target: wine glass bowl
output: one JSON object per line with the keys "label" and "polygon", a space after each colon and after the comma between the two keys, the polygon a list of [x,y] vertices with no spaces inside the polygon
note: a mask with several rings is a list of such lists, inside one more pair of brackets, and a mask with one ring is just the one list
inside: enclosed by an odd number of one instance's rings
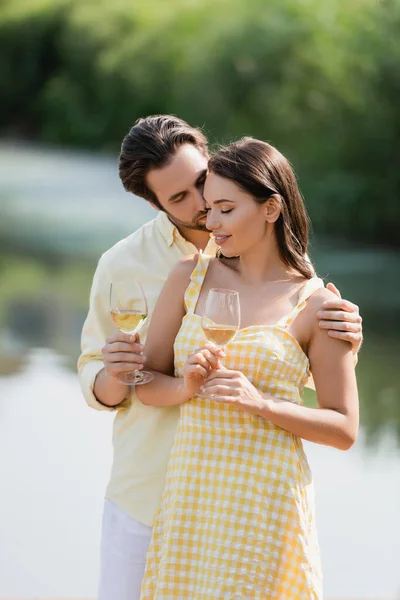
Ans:
{"label": "wine glass bowl", "polygon": [[[114,284],[110,284],[110,315],[113,322],[119,331],[132,335],[138,333],[145,323],[148,317],[148,310],[147,301],[142,284],[138,281],[130,281],[128,282],[114,282]],[[145,371],[133,370],[133,371],[120,374],[117,379],[126,385],[141,385],[150,382],[153,378],[152,374]]]}
{"label": "wine glass bowl", "polygon": [[[205,338],[219,348],[223,347],[234,339],[240,327],[240,304],[238,291],[220,288],[212,288],[208,293],[203,314],[201,320],[201,325]],[[197,395],[204,398],[213,398],[205,392]]]}
{"label": "wine glass bowl", "polygon": [[204,335],[207,340],[221,348],[234,339],[239,328],[240,324],[240,305],[238,292],[234,290],[219,288],[212,288],[208,293],[202,318],[201,323]]}

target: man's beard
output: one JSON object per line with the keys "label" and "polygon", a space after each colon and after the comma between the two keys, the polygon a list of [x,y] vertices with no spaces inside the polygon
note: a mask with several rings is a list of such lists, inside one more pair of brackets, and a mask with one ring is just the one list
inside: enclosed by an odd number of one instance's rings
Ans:
{"label": "man's beard", "polygon": [[205,224],[199,222],[199,219],[206,216],[208,212],[202,212],[198,213],[196,217],[190,222],[182,221],[173,216],[166,210],[168,217],[173,224],[179,228],[179,227],[210,233]]}

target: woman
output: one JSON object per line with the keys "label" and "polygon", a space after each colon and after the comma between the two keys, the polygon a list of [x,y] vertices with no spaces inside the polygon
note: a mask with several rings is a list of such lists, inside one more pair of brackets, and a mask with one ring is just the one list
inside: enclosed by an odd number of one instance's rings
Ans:
{"label": "woman", "polygon": [[[322,599],[321,572],[314,517],[312,479],[300,439],[348,450],[355,441],[358,429],[358,399],[351,344],[330,337],[317,326],[316,314],[324,301],[332,297],[306,259],[308,236],[307,214],[290,164],[272,145],[246,138],[219,151],[210,161],[204,193],[208,208],[207,224],[222,252],[218,259],[202,256],[181,262],[169,276],[156,306],[146,344],[147,367],[155,371],[154,381],[136,391],[144,404],[181,405],[181,415],[171,456],[161,510],[155,524],[142,591],[142,600],[276,599]],[[241,299],[241,327],[234,340],[227,345],[224,352],[205,342],[200,323],[208,291],[214,287],[238,290]],[[318,400],[318,408],[303,407],[300,394],[312,369]],[[209,398],[197,396],[203,390]]]}

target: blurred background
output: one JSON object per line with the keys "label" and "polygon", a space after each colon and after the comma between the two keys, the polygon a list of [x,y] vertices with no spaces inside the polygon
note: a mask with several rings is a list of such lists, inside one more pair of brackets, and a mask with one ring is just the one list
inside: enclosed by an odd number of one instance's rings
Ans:
{"label": "blurred background", "polygon": [[355,447],[347,453],[306,444],[315,479],[319,527],[327,598],[400,599],[400,368],[400,0],[209,0],[150,0],[134,3],[128,0],[2,0],[0,7],[0,477],[0,597],[94,597],[96,592],[102,500],[110,468],[112,415],[88,410],[79,392],[75,368],[93,273],[100,254],[154,215],[147,203],[124,192],[118,178],[117,161],[121,140],[138,117],[156,113],[173,113],[204,129],[212,146],[248,134],[270,141],[286,154],[294,164],[313,224],[311,254],[320,275],[338,286],[343,296],[358,304],[364,320],[364,343],[357,366],[361,407],[361,436]]}

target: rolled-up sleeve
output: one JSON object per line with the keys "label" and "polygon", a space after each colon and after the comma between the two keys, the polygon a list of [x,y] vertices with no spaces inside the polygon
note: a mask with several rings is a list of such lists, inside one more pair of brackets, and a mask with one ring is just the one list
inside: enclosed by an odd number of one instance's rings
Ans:
{"label": "rolled-up sleeve", "polygon": [[127,398],[115,407],[109,407],[99,402],[94,393],[94,386],[97,375],[104,367],[101,350],[105,343],[107,337],[111,335],[113,330],[109,314],[109,299],[110,279],[107,271],[105,254],[100,259],[93,280],[90,296],[89,312],[83,326],[81,340],[81,354],[78,360],[78,376],[82,392],[89,406],[98,410],[113,411],[126,407],[130,403],[129,393],[130,388],[127,387]]}

